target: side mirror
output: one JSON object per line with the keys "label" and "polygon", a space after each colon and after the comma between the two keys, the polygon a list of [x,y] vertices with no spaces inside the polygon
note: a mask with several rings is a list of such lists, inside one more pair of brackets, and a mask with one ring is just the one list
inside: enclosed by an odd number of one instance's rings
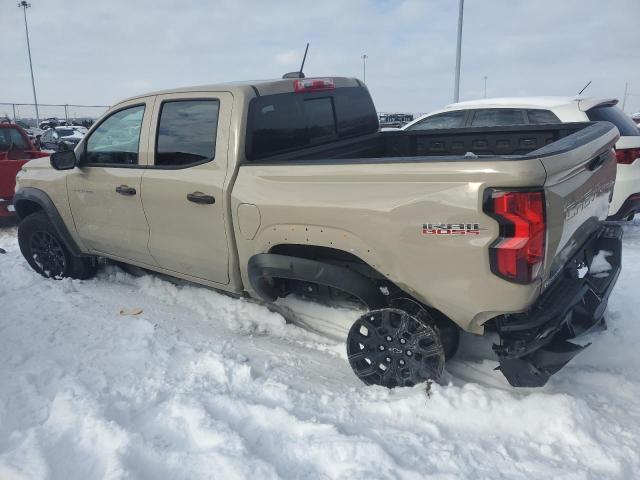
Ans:
{"label": "side mirror", "polygon": [[57,170],[66,170],[73,169],[77,164],[77,160],[74,150],[69,150],[67,151],[63,151],[52,153],[50,157],[50,162],[52,167]]}

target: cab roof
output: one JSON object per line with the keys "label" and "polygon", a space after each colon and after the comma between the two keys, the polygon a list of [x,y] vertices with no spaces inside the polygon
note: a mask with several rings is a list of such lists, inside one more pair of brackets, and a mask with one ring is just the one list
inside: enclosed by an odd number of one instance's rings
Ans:
{"label": "cab roof", "polygon": [[150,96],[178,93],[226,91],[236,94],[255,96],[294,92],[294,83],[299,80],[328,79],[332,79],[336,88],[347,87],[364,87],[364,84],[355,78],[345,77],[319,76],[316,76],[303,79],[292,78],[280,79],[249,80],[205,85],[182,87],[152,92],[131,97],[120,101],[118,104],[128,101]]}

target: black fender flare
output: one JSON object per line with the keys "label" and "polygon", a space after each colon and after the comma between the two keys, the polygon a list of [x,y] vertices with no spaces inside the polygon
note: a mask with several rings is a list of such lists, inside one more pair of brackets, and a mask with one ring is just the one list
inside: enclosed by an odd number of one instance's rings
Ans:
{"label": "black fender flare", "polygon": [[20,207],[27,202],[32,202],[38,204],[47,215],[52,224],[67,248],[73,255],[80,256],[84,255],[70,234],[62,218],[50,197],[43,191],[39,189],[31,187],[25,187],[17,191],[13,198],[13,203],[17,216],[21,220],[32,212],[30,210]]}
{"label": "black fender flare", "polygon": [[278,298],[278,293],[274,288],[269,280],[273,278],[280,278],[310,282],[339,289],[352,295],[359,299],[370,309],[375,309],[387,306],[389,302],[373,281],[360,273],[344,267],[309,259],[285,255],[263,253],[252,256],[248,263],[248,274],[251,285],[261,298],[266,301],[271,302]]}

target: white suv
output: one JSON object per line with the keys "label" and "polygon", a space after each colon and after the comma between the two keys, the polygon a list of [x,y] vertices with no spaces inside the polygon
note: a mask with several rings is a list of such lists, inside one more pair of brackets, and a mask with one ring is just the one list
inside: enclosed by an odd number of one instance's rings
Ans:
{"label": "white suv", "polygon": [[569,97],[508,97],[503,98],[483,99],[450,104],[443,109],[422,116],[404,126],[402,130],[417,130],[478,127],[531,124],[542,124],[593,121],[608,121],[616,125],[621,135],[615,146],[618,169],[614,193],[609,212],[610,218],[615,220],[632,219],[635,213],[640,213],[640,154],[640,132],[632,119],[616,106],[619,100]]}

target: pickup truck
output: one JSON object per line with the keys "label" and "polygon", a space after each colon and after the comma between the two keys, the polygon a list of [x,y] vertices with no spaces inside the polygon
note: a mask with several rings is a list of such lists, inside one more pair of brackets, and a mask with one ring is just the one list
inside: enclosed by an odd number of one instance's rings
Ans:
{"label": "pickup truck", "polygon": [[17,125],[8,123],[0,124],[0,218],[11,216],[14,214],[11,207],[15,188],[15,177],[25,163],[32,159],[47,156],[47,154],[39,151],[34,147],[25,131]]}
{"label": "pickup truck", "polygon": [[621,268],[621,227],[605,221],[617,173],[613,146],[620,134],[608,121],[449,130],[380,132],[375,108],[366,86],[354,78],[291,78],[175,89],[130,98],[111,108],[73,150],[26,163],[18,177],[14,206],[21,220],[18,231],[20,250],[33,269],[46,277],[87,278],[94,274],[99,257],[174,276],[247,298],[269,303],[292,294],[325,302],[359,302],[368,310],[350,326],[346,347],[350,365],[362,382],[390,387],[407,386],[441,377],[445,360],[455,353],[460,329],[477,334],[496,331],[499,339],[494,346],[501,372],[513,386],[540,386],[584,348],[568,340],[602,325],[607,301]]}

